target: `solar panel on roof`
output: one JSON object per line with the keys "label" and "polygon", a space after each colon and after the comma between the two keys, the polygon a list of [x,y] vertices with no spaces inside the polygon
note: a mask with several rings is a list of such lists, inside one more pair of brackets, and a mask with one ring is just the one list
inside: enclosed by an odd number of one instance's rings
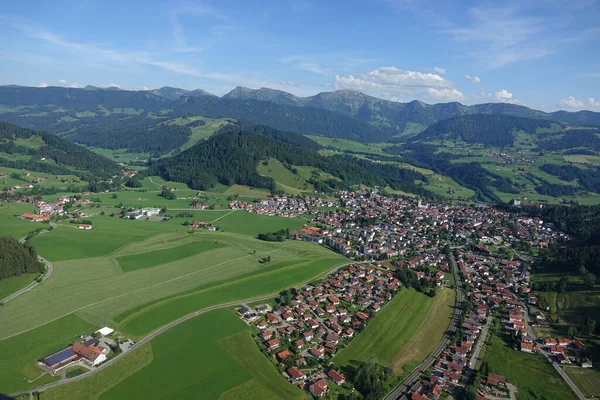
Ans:
{"label": "solar panel on roof", "polygon": [[74,356],[75,355],[72,350],[71,347],[69,347],[44,359],[44,363],[49,366],[55,365],[61,363]]}

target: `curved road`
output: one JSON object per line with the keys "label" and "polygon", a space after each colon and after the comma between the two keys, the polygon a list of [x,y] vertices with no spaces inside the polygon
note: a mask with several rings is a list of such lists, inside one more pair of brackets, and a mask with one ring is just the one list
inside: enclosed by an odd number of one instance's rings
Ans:
{"label": "curved road", "polygon": [[[24,288],[10,295],[5,298],[0,300],[0,303],[4,304],[29,291],[49,278],[53,271],[53,265],[49,261],[38,255],[38,260],[45,264],[46,271],[43,275],[40,282],[36,281],[33,282]],[[25,243],[25,239],[27,238],[23,238],[18,241],[22,244]],[[54,222],[50,224],[56,229],[56,225]],[[49,232],[47,231],[43,231],[42,233]]]}
{"label": "curved road", "polygon": [[[181,318],[166,325],[137,342],[126,351],[121,353],[109,360],[90,372],[71,378],[63,379],[59,381],[38,387],[10,394],[11,397],[34,393],[35,392],[41,392],[52,388],[84,379],[97,373],[111,365],[118,360],[160,335],[186,321],[208,312],[223,308],[228,308],[245,303],[252,303],[261,301],[265,301],[277,296],[277,294],[270,295],[215,305],[195,312]],[[351,264],[360,264],[365,262],[353,262],[340,265],[328,271],[324,276],[330,275],[338,270]],[[305,285],[304,283],[294,288],[299,288]]]}

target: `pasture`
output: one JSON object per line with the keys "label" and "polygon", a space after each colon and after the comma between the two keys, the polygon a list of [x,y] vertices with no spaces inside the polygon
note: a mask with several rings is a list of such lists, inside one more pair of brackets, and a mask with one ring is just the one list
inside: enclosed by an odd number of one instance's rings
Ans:
{"label": "pasture", "polygon": [[1,300],[10,295],[27,286],[33,282],[35,278],[39,277],[39,274],[23,274],[21,275],[8,278],[0,280],[0,300]]}
{"label": "pasture", "polygon": [[491,334],[488,340],[484,360],[488,362],[490,371],[505,376],[508,381],[516,385],[518,389],[518,399],[524,400],[544,398],[560,400],[568,400],[576,398],[567,385],[542,354],[532,355],[508,348],[502,339],[496,335]]}
{"label": "pasture", "polygon": [[24,213],[33,213],[34,209],[32,205],[28,204],[12,203],[0,203],[0,236],[11,236],[16,239],[20,239],[24,237],[29,233],[39,228],[47,227],[47,225],[23,220],[17,217]]}
{"label": "pasture", "polygon": [[[6,340],[0,340],[0,354],[2,354],[2,368],[0,368],[0,383],[1,393],[9,393],[24,389],[41,385],[57,379],[47,375],[40,377],[44,372],[34,364],[37,360],[56,352],[73,343],[78,335],[90,333],[94,330],[94,326],[74,315],[70,315],[38,328]],[[7,320],[3,318],[3,324]]]}
{"label": "pasture", "polygon": [[565,370],[581,391],[588,397],[592,397],[596,398],[600,397],[600,372],[597,368],[595,369],[585,369],[578,367],[573,366],[565,368]]}
{"label": "pasture", "polygon": [[225,245],[214,242],[202,241],[201,242],[195,241],[190,243],[184,244],[176,247],[135,254],[116,257],[119,264],[124,272],[134,271],[143,268],[149,268],[154,266],[176,261],[201,253],[222,247]]}
{"label": "pasture", "polygon": [[[232,390],[237,394],[249,385],[260,392],[261,398],[303,398],[303,393],[288,383],[264,357],[254,343],[247,326],[229,309],[222,309],[205,314],[184,323],[170,330],[152,341],[153,359],[151,363],[104,393],[99,399],[129,399],[133,398],[156,399],[170,398],[187,399],[218,399],[222,394]],[[233,398],[226,394],[224,398]]]}
{"label": "pasture", "polygon": [[96,374],[85,379],[61,386],[42,392],[40,396],[40,400],[95,400],[104,393],[133,374],[146,366],[152,361],[153,357],[151,344],[147,343],[131,354]]}
{"label": "pasture", "polygon": [[350,365],[353,360],[366,361],[373,359],[380,364],[390,366],[397,375],[403,373],[403,366],[410,366],[423,359],[438,345],[450,323],[455,297],[455,291],[448,289],[438,290],[437,297],[431,298],[413,289],[402,289],[391,302],[384,307],[369,323],[366,329],[362,332],[334,357],[335,364],[342,366]]}
{"label": "pasture", "polygon": [[[181,316],[209,305],[274,293],[288,286],[300,284],[324,273],[334,266],[344,263],[344,258],[315,244],[297,241],[281,243],[265,242],[246,236],[225,232],[196,231],[192,234],[179,230],[166,233],[154,227],[169,226],[159,223],[114,220],[133,224],[136,230],[126,230],[119,224],[103,231],[101,227],[86,231],[60,226],[50,233],[36,237],[35,243],[40,253],[53,261],[55,268],[53,275],[35,290],[10,302],[2,308],[3,323],[0,327],[0,339],[27,331],[65,316],[74,313],[97,325],[119,326],[113,318],[134,308],[187,292],[193,292],[179,298],[152,305],[150,312],[140,310],[128,320],[133,334],[145,334]],[[146,257],[143,253],[176,248],[182,244],[218,242],[219,247],[186,257],[154,266],[124,272],[116,257],[134,255]],[[261,264],[257,260],[268,255],[272,257],[273,263]]]}

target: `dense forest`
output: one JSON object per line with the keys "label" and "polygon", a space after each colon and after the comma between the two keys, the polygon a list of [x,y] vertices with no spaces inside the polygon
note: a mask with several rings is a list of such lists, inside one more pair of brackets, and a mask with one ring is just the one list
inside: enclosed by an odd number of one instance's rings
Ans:
{"label": "dense forest", "polygon": [[[74,173],[66,167],[70,167],[86,171],[86,175],[92,174],[96,176],[110,176],[119,173],[120,169],[115,163],[102,156],[92,152],[65,139],[50,133],[28,129],[10,123],[0,122],[0,143],[7,154],[23,154],[31,156],[31,161],[19,160],[11,160],[0,156],[0,165],[20,169],[28,169],[32,171],[43,172],[62,175]],[[28,147],[16,144],[15,140],[29,139],[37,142],[37,147]],[[54,161],[54,164],[41,161],[43,158]]]}
{"label": "dense forest", "polygon": [[14,238],[7,236],[0,236],[0,280],[15,276],[19,276],[25,273],[39,273],[43,271],[43,265],[38,261],[35,249],[30,244],[21,244]]}
{"label": "dense forest", "polygon": [[423,141],[440,138],[445,138],[455,140],[460,140],[469,143],[478,143],[489,146],[512,146],[514,143],[516,131],[522,131],[532,135],[537,133],[538,128],[551,128],[553,121],[502,115],[478,114],[455,117],[443,120],[431,126],[414,138],[414,140]]}
{"label": "dense forest", "polygon": [[303,147],[317,151],[323,146],[301,134],[295,133],[296,132],[282,131],[278,130],[265,125],[254,125],[240,120],[237,124],[228,124],[219,130],[217,133],[234,132],[242,132],[240,131],[259,134],[263,136],[268,137],[281,142]]}
{"label": "dense forest", "polygon": [[544,164],[539,168],[543,171],[551,175],[553,175],[565,181],[569,182],[577,180],[580,186],[589,191],[592,192],[600,193],[600,167],[589,167],[585,169],[570,165]]}
{"label": "dense forest", "polygon": [[275,189],[275,183],[271,178],[259,175],[257,171],[258,162],[270,158],[275,158],[285,164],[314,167],[331,174],[341,180],[330,180],[325,183],[332,188],[342,188],[362,183],[371,186],[389,187],[430,197],[433,195],[414,183],[415,179],[428,182],[425,176],[417,172],[389,165],[376,163],[347,156],[324,157],[310,149],[296,146],[254,133],[233,131],[222,133],[196,145],[174,157],[160,160],[153,164],[149,172],[157,174],[168,180],[183,182],[195,189],[206,190],[218,183],[228,185],[239,184],[271,189]]}
{"label": "dense forest", "polygon": [[541,142],[538,146],[541,150],[550,151],[556,151],[568,149],[582,148],[590,150],[600,151],[600,130],[594,129],[574,129],[570,130],[567,130],[564,135]]}
{"label": "dense forest", "polygon": [[158,157],[185,144],[191,135],[191,127],[165,123],[158,123],[154,120],[145,116],[132,116],[127,118],[117,115],[111,115],[107,117],[89,119],[86,124],[79,127],[64,137],[87,146],[111,149],[125,149],[129,152],[149,153],[153,156]]}
{"label": "dense forest", "polygon": [[524,212],[532,216],[539,217],[546,221],[554,223],[557,227],[573,237],[572,241],[563,245],[553,245],[540,254],[543,259],[542,268],[563,271],[574,273],[582,266],[592,273],[600,274],[600,205],[590,206],[579,205],[575,206],[551,205],[546,205],[542,208],[536,207],[523,207]]}

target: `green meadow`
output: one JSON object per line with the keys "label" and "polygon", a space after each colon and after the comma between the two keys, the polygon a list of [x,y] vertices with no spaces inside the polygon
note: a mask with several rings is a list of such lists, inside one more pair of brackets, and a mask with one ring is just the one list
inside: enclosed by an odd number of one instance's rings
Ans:
{"label": "green meadow", "polygon": [[403,368],[409,368],[425,358],[439,343],[450,323],[455,296],[454,290],[446,289],[438,290],[437,296],[432,298],[413,289],[401,289],[392,301],[388,304],[369,321],[366,329],[362,332],[334,357],[335,364],[342,366],[350,365],[353,361],[366,361],[374,359],[379,363],[391,367],[397,375],[407,371]]}
{"label": "green meadow", "polygon": [[[297,399],[306,398],[304,393],[287,382],[260,352],[253,340],[248,327],[229,309],[222,309],[205,314],[181,324],[151,341],[153,358],[151,363],[103,393],[100,399],[129,399],[133,398],[156,399],[172,398],[185,399],[219,399],[222,394],[224,398],[231,398],[228,393],[241,393],[249,384],[261,399],[271,399],[282,398]],[[161,385],[156,385],[156,377],[160,377]]]}
{"label": "green meadow", "polygon": [[[0,353],[2,357],[2,368],[0,368],[0,392],[7,394],[24,389],[41,385],[59,379],[46,375],[42,376],[44,372],[35,365],[36,361],[65,348],[76,340],[78,335],[94,332],[94,326],[74,315],[70,315],[18,336],[4,340],[0,340]],[[3,317],[3,325],[5,320]]]}
{"label": "green meadow", "polygon": [[518,390],[517,397],[524,400],[544,398],[562,400],[568,400],[576,398],[567,385],[542,354],[533,355],[524,353],[508,348],[501,338],[492,334],[488,341],[487,347],[485,352],[484,361],[488,362],[490,371],[505,376],[508,381],[516,385]]}
{"label": "green meadow", "polygon": [[173,248],[153,251],[131,255],[116,257],[119,264],[124,272],[137,270],[143,268],[149,268],[154,266],[176,261],[207,251],[217,249],[225,245],[213,242],[195,242],[186,244]]}
{"label": "green meadow", "polygon": [[39,277],[39,274],[21,274],[23,275],[8,278],[0,280],[0,300],[10,295],[27,286],[33,282],[35,278]]}

